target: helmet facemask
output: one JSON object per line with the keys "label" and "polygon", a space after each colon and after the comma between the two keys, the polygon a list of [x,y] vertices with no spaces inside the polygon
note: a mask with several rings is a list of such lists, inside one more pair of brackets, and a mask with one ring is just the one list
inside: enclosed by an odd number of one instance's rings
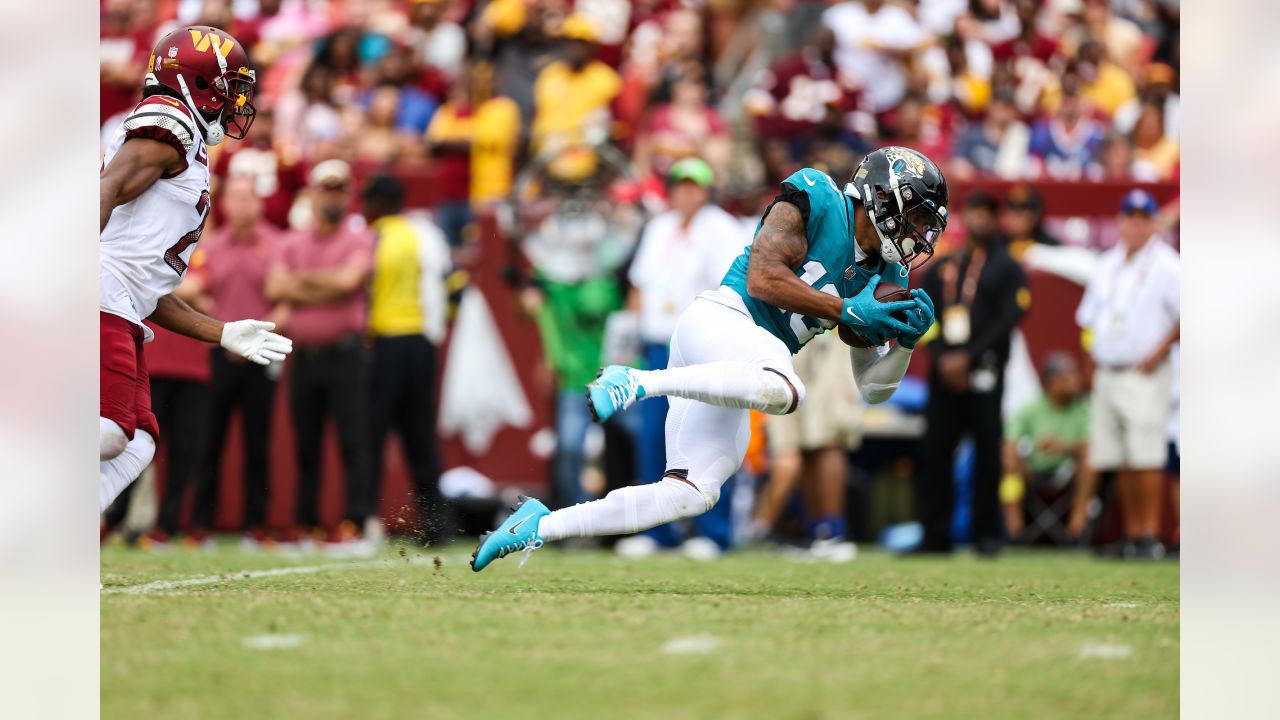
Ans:
{"label": "helmet facemask", "polygon": [[947,223],[947,211],[945,207],[938,207],[930,200],[918,197],[909,185],[893,187],[892,197],[881,189],[863,185],[864,198],[872,198],[871,202],[864,202],[864,206],[881,242],[880,254],[886,263],[899,263],[909,272],[922,267],[934,255],[937,239],[945,230]]}
{"label": "helmet facemask", "polygon": [[[235,71],[225,70],[213,80],[212,86],[201,76],[196,76],[196,88],[203,92],[211,92],[222,102],[207,111],[193,100],[191,92],[182,73],[176,76],[182,94],[194,111],[198,122],[204,132],[206,143],[211,146],[219,144],[225,137],[244,139],[256,115],[256,109],[251,101],[256,80],[255,71],[242,67]],[[224,62],[219,58],[220,66]]]}

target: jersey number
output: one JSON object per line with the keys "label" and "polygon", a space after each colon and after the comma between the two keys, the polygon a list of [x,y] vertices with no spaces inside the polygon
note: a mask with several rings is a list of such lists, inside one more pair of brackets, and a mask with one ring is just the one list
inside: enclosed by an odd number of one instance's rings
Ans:
{"label": "jersey number", "polygon": [[188,266],[187,262],[182,259],[182,254],[192,245],[199,241],[202,234],[211,200],[209,192],[205,189],[201,195],[196,205],[196,210],[201,216],[201,220],[198,226],[184,235],[164,253],[164,261],[180,276],[184,274]]}
{"label": "jersey number", "polygon": [[[835,321],[813,318],[796,313],[792,313],[788,323],[796,338],[798,343],[802,346],[815,336],[835,326]],[[800,279],[811,286],[827,274],[826,268],[817,260],[806,262],[803,267],[804,271]],[[828,283],[815,289],[836,297],[840,296],[834,284]]]}

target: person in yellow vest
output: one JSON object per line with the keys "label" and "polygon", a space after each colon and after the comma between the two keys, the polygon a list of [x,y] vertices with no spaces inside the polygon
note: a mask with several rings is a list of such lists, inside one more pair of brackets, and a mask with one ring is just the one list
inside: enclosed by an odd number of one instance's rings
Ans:
{"label": "person in yellow vest", "polygon": [[599,157],[589,147],[609,137],[610,105],[621,89],[621,79],[613,69],[594,58],[597,47],[597,32],[593,23],[585,17],[576,14],[566,17],[558,33],[564,45],[562,59],[550,63],[539,73],[534,86],[535,112],[532,127],[532,147],[535,153],[548,153],[548,171],[555,179],[569,182],[580,181],[595,173]]}
{"label": "person in yellow vest", "polygon": [[368,330],[373,340],[369,430],[371,434],[372,474],[370,507],[378,507],[386,437],[393,426],[400,435],[410,473],[418,517],[416,524],[390,527],[392,531],[408,532],[422,542],[436,543],[443,539],[444,501],[439,491],[440,453],[435,430],[437,361],[436,345],[444,336],[446,294],[443,281],[448,269],[448,249],[441,230],[425,220],[414,220],[402,213],[404,188],[397,179],[385,176],[372,178],[363,193],[363,211],[376,238],[370,293]]}

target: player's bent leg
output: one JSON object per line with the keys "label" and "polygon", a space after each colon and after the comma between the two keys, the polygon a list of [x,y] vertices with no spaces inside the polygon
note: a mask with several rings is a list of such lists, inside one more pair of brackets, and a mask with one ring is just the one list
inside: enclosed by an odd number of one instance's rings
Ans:
{"label": "player's bent leg", "polygon": [[556,511],[541,519],[537,533],[545,542],[576,537],[588,537],[634,533],[680,519],[701,514],[710,508],[704,495],[687,480],[666,475],[660,482],[615,489],[599,500],[576,505]]}
{"label": "player's bent leg", "polygon": [[749,417],[746,411],[712,406],[677,397],[671,403],[666,426],[668,468],[660,482],[616,489],[601,499],[558,510],[541,519],[537,534],[545,541],[569,538],[633,533],[677,520],[702,514],[714,507],[719,498],[721,486],[740,466],[749,438]]}
{"label": "player's bent leg", "polygon": [[789,414],[794,411],[804,399],[805,387],[792,368],[789,359],[784,362],[750,362],[732,361],[714,362],[656,371],[633,371],[640,388],[641,396],[660,395],[691,400],[724,408],[741,409],[752,409],[775,415]]}
{"label": "player's bent leg", "polygon": [[100,417],[100,461],[111,460],[124,452],[129,441],[123,429],[114,421],[104,417]]}
{"label": "player's bent leg", "polygon": [[146,468],[152,461],[156,448],[154,438],[146,431],[138,428],[135,432],[134,439],[128,442],[124,450],[112,459],[100,462],[100,512],[104,511]]}

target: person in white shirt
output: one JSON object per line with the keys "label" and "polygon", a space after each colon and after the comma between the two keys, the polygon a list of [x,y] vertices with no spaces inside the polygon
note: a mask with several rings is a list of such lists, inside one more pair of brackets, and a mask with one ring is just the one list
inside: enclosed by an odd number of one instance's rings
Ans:
{"label": "person in white shirt", "polygon": [[[722,277],[750,239],[737,219],[710,201],[714,174],[709,164],[697,157],[687,157],[674,163],[668,174],[670,210],[654,217],[645,228],[628,274],[632,286],[627,308],[638,316],[638,332],[647,369],[664,369],[668,365],[671,340],[678,318],[699,293],[719,287]],[[664,429],[668,405],[664,397],[641,406],[642,424],[638,450],[639,476],[651,481],[662,477],[666,466]],[[722,499],[718,509],[694,519],[702,538],[711,540],[723,551],[730,541],[729,504]],[[634,555],[647,554],[659,545],[672,546],[678,542],[673,527],[665,524],[619,544],[619,552]]]}
{"label": "person in white shirt", "polygon": [[1117,496],[1123,510],[1126,541],[1118,548],[1125,557],[1162,557],[1164,549],[1156,539],[1159,527],[1167,447],[1165,430],[1171,411],[1174,371],[1168,354],[1180,335],[1179,255],[1155,235],[1156,202],[1148,193],[1134,189],[1122,201],[1119,229],[1122,242],[1103,256],[1077,311],[1077,322],[1084,330],[1095,366],[1088,460],[1097,471],[1116,471]]}
{"label": "person in white shirt", "polygon": [[905,95],[907,87],[906,59],[915,51],[927,45],[932,39],[907,9],[879,0],[863,0],[859,2],[844,2],[831,6],[823,15],[823,23],[834,32],[837,42],[835,60],[841,70],[850,74],[862,83],[872,112],[878,114],[896,107]]}

